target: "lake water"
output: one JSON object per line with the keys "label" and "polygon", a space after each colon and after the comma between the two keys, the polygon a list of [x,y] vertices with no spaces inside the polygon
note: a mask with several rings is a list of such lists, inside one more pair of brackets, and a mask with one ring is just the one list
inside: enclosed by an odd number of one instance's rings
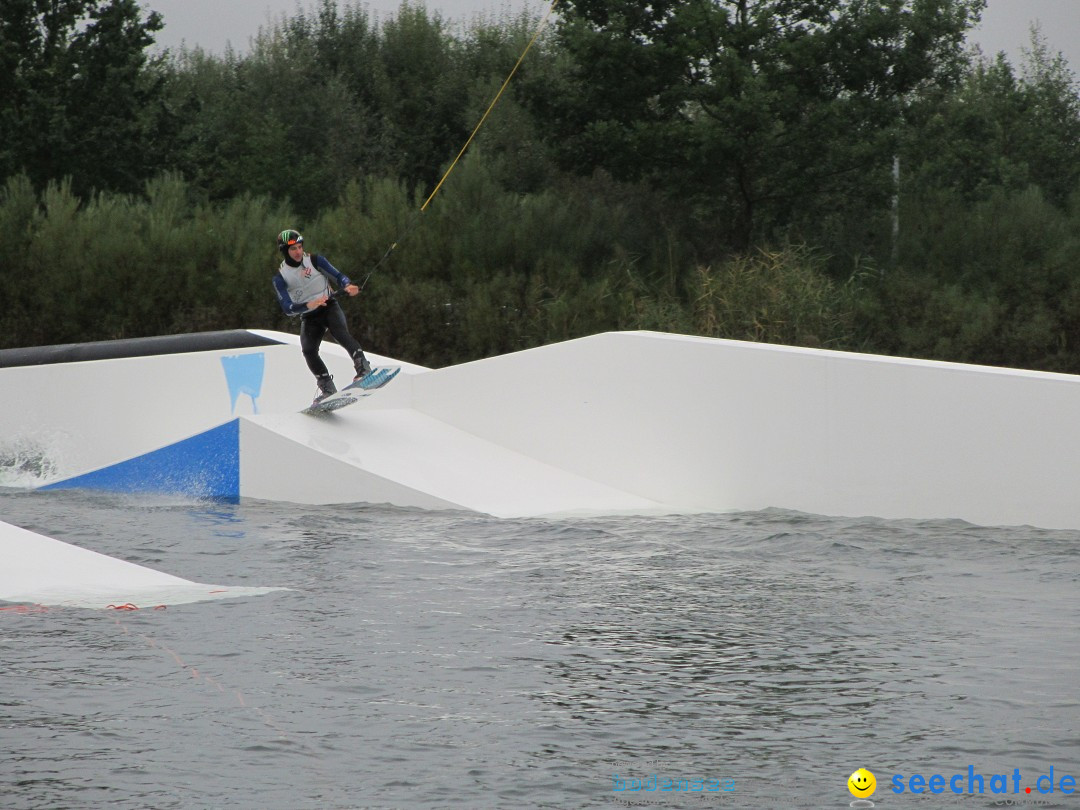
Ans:
{"label": "lake water", "polygon": [[978,527],[963,523],[841,519],[781,511],[647,518],[501,520],[473,514],[356,506],[318,507],[252,502],[234,504],[80,493],[0,489],[0,519],[56,538],[199,582],[290,588],[259,597],[134,611],[0,610],[0,808],[363,808],[849,807],[848,775],[862,766],[876,774],[876,807],[1080,806],[1068,777],[1080,779],[1080,532]]}

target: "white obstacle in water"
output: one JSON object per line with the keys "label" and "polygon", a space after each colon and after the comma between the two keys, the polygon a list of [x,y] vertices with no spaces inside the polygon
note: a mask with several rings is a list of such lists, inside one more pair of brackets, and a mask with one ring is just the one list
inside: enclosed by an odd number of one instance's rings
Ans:
{"label": "white obstacle in water", "polygon": [[[411,507],[467,509],[502,516],[751,510],[775,507],[825,514],[893,518],[958,518],[984,525],[1025,524],[1080,529],[1080,377],[1064,375],[644,332],[608,333],[437,370],[410,366],[385,390],[322,420],[299,413],[315,390],[293,336],[252,331],[270,344],[265,346],[0,369],[0,459],[4,439],[46,447],[48,481],[65,485],[145,488],[230,497],[242,496],[303,503],[388,503]],[[338,346],[327,345],[324,354],[339,380],[351,377],[349,358]],[[375,365],[401,364],[389,358],[373,357]]]}
{"label": "white obstacle in water", "polygon": [[226,587],[197,583],[59,541],[0,521],[0,558],[4,561],[0,569],[0,601],[48,606],[127,609],[150,608],[217,599],[259,595],[278,589],[247,587]]}

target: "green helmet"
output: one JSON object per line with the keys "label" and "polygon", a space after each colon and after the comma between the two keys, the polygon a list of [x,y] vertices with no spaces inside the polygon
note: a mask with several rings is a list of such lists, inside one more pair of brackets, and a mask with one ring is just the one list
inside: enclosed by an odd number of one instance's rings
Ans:
{"label": "green helmet", "polygon": [[291,229],[286,229],[279,234],[277,239],[278,249],[283,255],[287,255],[289,247],[294,245],[303,243],[303,237],[298,231]]}

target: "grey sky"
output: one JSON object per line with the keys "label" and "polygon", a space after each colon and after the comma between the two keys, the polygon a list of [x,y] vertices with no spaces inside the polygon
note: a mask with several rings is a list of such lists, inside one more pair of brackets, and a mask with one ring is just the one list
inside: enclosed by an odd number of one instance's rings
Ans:
{"label": "grey sky", "polygon": [[[246,51],[250,39],[271,23],[295,14],[300,10],[311,10],[322,4],[314,0],[182,0],[141,0],[142,7],[161,12],[166,26],[157,35],[158,46],[176,49],[182,42],[190,48],[197,45],[213,53],[222,53],[228,41],[236,51]],[[515,14],[526,8],[544,10],[549,5],[539,0],[417,0],[416,4],[441,13],[445,19],[466,23],[479,15],[487,17]],[[371,16],[382,19],[394,15],[401,6],[400,0],[367,0],[363,2],[339,0],[338,6],[359,6],[367,9]]]}
{"label": "grey sky", "polygon": [[1004,50],[1016,66],[1022,59],[1021,49],[1029,47],[1031,25],[1036,22],[1052,53],[1062,52],[1075,74],[1080,72],[1080,0],[989,0],[982,23],[974,34],[974,39],[988,56]]}
{"label": "grey sky", "polygon": [[[198,45],[211,52],[221,53],[229,41],[237,51],[246,51],[250,38],[271,22],[315,6],[310,0],[144,0],[143,6],[162,12],[166,27],[158,34],[158,45],[176,49],[182,42],[191,47]],[[1036,21],[1053,52],[1062,51],[1074,72],[1080,72],[1080,0],[989,0],[983,22],[973,37],[988,56],[1004,50],[1015,66],[1021,62],[1021,50],[1030,43],[1029,29]],[[528,8],[540,11],[547,8],[547,0],[427,0],[426,7],[453,21],[466,22],[479,15],[498,17]],[[375,17],[384,18],[395,13],[400,5],[399,0],[370,0],[361,4]]]}

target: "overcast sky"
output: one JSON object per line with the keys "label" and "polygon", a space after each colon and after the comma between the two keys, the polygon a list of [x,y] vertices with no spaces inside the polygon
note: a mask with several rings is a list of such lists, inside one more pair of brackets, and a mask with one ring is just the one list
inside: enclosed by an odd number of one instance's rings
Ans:
{"label": "overcast sky", "polygon": [[[316,6],[314,2],[294,0],[144,0],[142,6],[161,12],[166,26],[156,37],[160,47],[176,48],[183,42],[189,47],[199,46],[214,53],[222,53],[228,41],[238,51],[246,51],[251,37],[272,22]],[[1074,72],[1080,73],[1080,0],[989,0],[982,24],[973,37],[988,56],[1004,50],[1015,66],[1021,62],[1021,48],[1029,46],[1031,25],[1037,22],[1052,51],[1063,53]],[[548,0],[427,0],[423,5],[453,21],[468,22],[477,16],[500,17],[528,8],[539,12],[548,7]],[[349,4],[365,7],[373,17],[384,18],[395,13],[401,4],[396,0],[370,0],[358,3],[349,0]]]}

